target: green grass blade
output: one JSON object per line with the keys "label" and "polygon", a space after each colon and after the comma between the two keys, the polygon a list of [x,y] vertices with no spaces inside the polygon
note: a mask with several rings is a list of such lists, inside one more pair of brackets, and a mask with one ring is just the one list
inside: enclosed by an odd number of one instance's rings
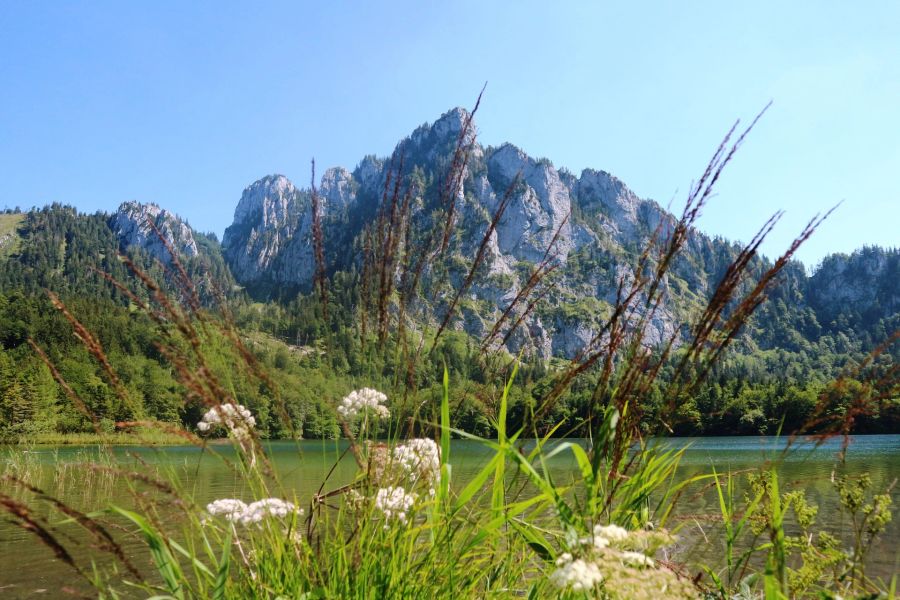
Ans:
{"label": "green grass blade", "polygon": [[212,600],[221,600],[225,598],[225,593],[230,566],[230,557],[232,537],[230,530],[223,544],[221,559],[219,561],[215,581],[211,593]]}
{"label": "green grass blade", "polygon": [[129,520],[139,528],[147,544],[156,565],[157,570],[170,593],[179,600],[185,598],[183,587],[184,576],[177,562],[171,552],[164,537],[154,528],[146,518],[138,514],[113,505],[111,510]]}
{"label": "green grass blade", "polygon": [[454,513],[458,511],[472,499],[474,495],[483,489],[486,482],[490,476],[496,469],[496,463],[503,460],[502,454],[497,453],[486,466],[479,471],[460,492],[455,501],[452,512]]}
{"label": "green grass blade", "polygon": [[442,506],[447,506],[449,498],[449,489],[451,473],[450,466],[450,429],[449,390],[449,375],[446,365],[444,365],[442,384],[443,388],[441,407],[441,429],[440,433],[441,445],[441,475],[439,504]]}

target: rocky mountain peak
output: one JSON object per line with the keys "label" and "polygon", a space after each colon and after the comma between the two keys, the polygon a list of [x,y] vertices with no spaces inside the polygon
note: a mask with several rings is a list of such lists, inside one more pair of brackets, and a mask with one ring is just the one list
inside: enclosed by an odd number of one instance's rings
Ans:
{"label": "rocky mountain peak", "polygon": [[253,183],[245,189],[235,210],[234,217],[235,223],[242,223],[260,217],[265,225],[279,223],[284,217],[290,203],[294,201],[298,193],[297,189],[289,179],[283,175],[275,174],[266,176]]}
{"label": "rocky mountain peak", "polygon": [[821,309],[828,307],[842,307],[850,307],[862,313],[866,307],[879,306],[885,311],[900,311],[900,250],[871,247],[863,247],[848,255],[839,253],[830,255],[821,262],[809,279],[809,289],[807,294],[812,304]]}
{"label": "rocky mountain peak", "polygon": [[368,155],[361,160],[351,176],[363,187],[371,187],[375,185],[380,177],[384,166],[384,161],[372,155]]}
{"label": "rocky mountain peak", "polygon": [[471,115],[466,109],[459,107],[455,107],[443,114],[431,127],[432,132],[439,137],[458,136],[469,119]]}
{"label": "rocky mountain peak", "polygon": [[110,219],[110,226],[116,234],[122,246],[132,246],[141,247],[164,262],[170,261],[171,257],[164,244],[150,226],[151,221],[169,245],[185,257],[196,257],[199,251],[191,229],[181,218],[153,203],[144,204],[134,201],[128,201],[121,204],[116,212]]}
{"label": "rocky mountain peak", "polygon": [[[259,179],[244,190],[236,208],[233,224],[225,230],[222,242],[223,254],[237,281],[247,284],[264,280],[286,283],[305,282],[311,273],[312,257],[307,250],[311,221],[311,200],[309,192],[298,190],[286,176],[274,174]],[[337,202],[343,202],[342,194],[348,194],[341,171],[327,173],[326,193]]]}
{"label": "rocky mountain peak", "polygon": [[488,176],[493,183],[494,197],[502,197],[517,175],[520,179],[507,209],[497,229],[500,251],[510,253],[520,260],[537,261],[541,258],[557,230],[562,227],[556,250],[562,261],[579,242],[573,235],[572,224],[565,221],[571,210],[571,200],[569,190],[561,178],[559,173],[549,161],[533,159],[516,146],[507,143],[490,153],[487,160]]}
{"label": "rocky mountain peak", "polygon": [[617,208],[629,211],[641,201],[621,180],[605,171],[587,168],[583,170],[578,182],[584,203],[598,202],[610,208]]}
{"label": "rocky mountain peak", "polygon": [[[432,161],[436,158],[453,150],[457,143],[459,136],[470,116],[469,112],[462,108],[457,107],[445,113],[431,125],[427,123],[419,127],[403,142],[398,146],[398,150],[407,142],[412,149],[428,161]],[[476,144],[474,149],[473,156],[480,157],[482,152],[480,145]],[[471,125],[473,132],[475,127],[474,121]]]}
{"label": "rocky mountain peak", "polygon": [[326,210],[344,210],[356,200],[356,184],[353,180],[353,176],[348,170],[341,167],[333,167],[326,170],[322,177],[319,189],[319,193],[323,199]]}
{"label": "rocky mountain peak", "polygon": [[634,238],[639,227],[639,211],[643,201],[636,196],[621,180],[604,171],[589,169],[584,169],[572,192],[578,199],[580,205],[586,209],[596,208],[607,218],[605,223],[612,233],[621,238]]}

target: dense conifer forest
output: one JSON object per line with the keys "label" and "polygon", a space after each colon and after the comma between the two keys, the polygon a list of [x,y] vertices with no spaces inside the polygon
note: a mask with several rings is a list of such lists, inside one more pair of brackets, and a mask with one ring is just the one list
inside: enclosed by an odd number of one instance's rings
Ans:
{"label": "dense conifer forest", "polygon": [[[28,339],[42,348],[61,376],[100,419],[102,430],[112,432],[118,423],[148,419],[194,423],[203,407],[182,403],[185,392],[156,342],[160,327],[112,282],[123,282],[144,302],[150,298],[119,253],[125,250],[138,268],[177,298],[173,269],[138,248],[121,248],[105,214],[79,214],[73,208],[56,204],[43,208],[0,215],[4,243],[0,244],[0,435],[7,440],[45,434],[90,431],[94,425],[74,407]],[[762,434],[791,431],[808,420],[821,402],[826,383],[840,377],[839,394],[829,390],[829,412],[838,415],[869,394],[872,407],[852,420],[857,433],[900,431],[900,399],[878,397],[877,380],[900,364],[897,344],[879,349],[900,326],[900,251],[869,246],[849,256],[829,256],[806,278],[801,264],[793,264],[726,356],[671,423],[673,433],[685,435]],[[331,406],[357,383],[388,387],[397,372],[389,351],[362,344],[355,309],[359,294],[359,274],[353,269],[329,273],[329,321],[325,323],[316,293],[309,292],[269,301],[255,301],[233,281],[214,235],[194,234],[201,253],[183,262],[206,312],[231,323],[273,379],[273,390],[233,371],[233,348],[213,331],[204,341],[213,368],[257,417],[262,434],[271,437],[336,437],[339,433]],[[444,362],[455,382],[452,413],[457,427],[477,434],[488,431],[493,408],[486,399],[495,382],[491,376],[511,361],[511,356],[485,356],[474,337],[452,330],[424,360],[416,387],[424,398],[435,391]],[[563,359],[540,360],[525,358],[508,408],[513,422],[521,422],[549,389],[554,372],[566,364]],[[124,403],[63,314],[51,303],[51,291],[102,345],[130,400]],[[584,419],[592,387],[589,374],[544,418],[547,425],[571,416],[576,423]],[[866,302],[829,302],[827,292],[839,269],[841,280],[872,291]],[[274,415],[276,402],[290,413],[298,431],[288,431]],[[868,267],[874,263],[887,265],[882,272],[894,275],[873,279]],[[584,258],[571,268],[592,268]]]}

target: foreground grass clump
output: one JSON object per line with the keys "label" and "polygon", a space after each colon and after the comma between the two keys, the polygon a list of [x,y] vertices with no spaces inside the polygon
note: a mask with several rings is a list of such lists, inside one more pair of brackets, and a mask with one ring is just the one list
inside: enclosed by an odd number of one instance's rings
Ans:
{"label": "foreground grass clump", "polygon": [[[498,426],[496,439],[480,441],[494,451],[484,467],[468,481],[454,482],[450,450],[449,387],[444,388],[438,443],[430,438],[395,439],[385,442],[368,439],[368,432],[389,415],[384,395],[367,389],[352,393],[342,404],[345,429],[358,431],[349,440],[359,470],[351,483],[315,495],[311,498],[289,497],[266,471],[267,460],[248,444],[250,415],[241,420],[207,419],[219,422],[243,454],[235,467],[243,473],[257,499],[251,502],[225,497],[190,512],[178,536],[187,542],[177,542],[160,522],[120,507],[112,510],[138,527],[151,551],[161,585],[132,581],[149,594],[165,593],[173,597],[284,598],[561,597],[647,598],[652,597],[699,598],[699,589],[660,560],[660,551],[675,540],[664,528],[629,530],[585,509],[600,502],[576,507],[572,490],[553,484],[551,472],[541,469],[546,438],[525,456],[516,443],[519,433],[507,438],[504,426]],[[631,525],[665,516],[650,508],[635,516],[619,507],[610,514]],[[105,593],[114,596],[119,585],[113,580],[98,582]],[[677,453],[659,463],[667,474],[677,463]],[[584,455],[582,447],[566,444],[554,449]],[[510,386],[506,387],[500,402],[504,412]],[[239,415],[237,410],[223,407],[222,414]],[[596,523],[585,536],[582,531],[587,523]],[[654,482],[638,474],[645,486]]]}
{"label": "foreground grass clump", "polygon": [[[327,479],[312,497],[297,497],[278,484],[278,476],[253,438],[252,415],[235,407],[214,408],[198,423],[211,434],[226,434],[239,453],[232,465],[248,486],[245,498],[222,498],[198,507],[173,486],[149,496],[146,487],[136,495],[137,510],[115,506],[91,516],[71,512],[73,522],[96,532],[126,524],[145,541],[153,567],[148,571],[108,545],[115,562],[90,574],[72,559],[72,564],[101,597],[119,597],[133,589],[158,598],[588,598],[617,599],[666,598],[894,598],[888,583],[883,587],[865,576],[865,554],[890,519],[890,496],[871,493],[868,479],[838,479],[835,489],[858,534],[851,550],[826,533],[813,534],[815,509],[799,490],[781,491],[776,467],[769,465],[750,475],[744,499],[735,495],[734,478],[713,473],[675,482],[672,477],[684,451],[662,451],[644,443],[632,448],[621,477],[609,472],[618,449],[615,431],[620,418],[615,408],[605,412],[591,446],[540,438],[527,453],[519,431],[510,434],[498,420],[495,439],[475,439],[491,451],[483,468],[463,482],[454,480],[450,435],[466,435],[450,428],[449,386],[446,374],[435,439],[427,438],[372,440],[369,433],[391,418],[385,395],[369,390],[350,394],[341,405],[357,473],[350,482],[327,490]],[[679,536],[666,527],[681,491],[706,483],[718,489],[726,537],[710,541],[725,548],[726,565],[699,565],[672,554]],[[547,461],[561,454],[570,454],[579,468],[562,486]],[[33,490],[24,463],[7,472],[5,479]],[[499,398],[500,417],[504,416],[512,378]],[[789,512],[801,530],[799,536],[786,533]],[[705,582],[687,575],[700,569],[710,576]],[[167,507],[174,502],[180,514],[176,519]]]}

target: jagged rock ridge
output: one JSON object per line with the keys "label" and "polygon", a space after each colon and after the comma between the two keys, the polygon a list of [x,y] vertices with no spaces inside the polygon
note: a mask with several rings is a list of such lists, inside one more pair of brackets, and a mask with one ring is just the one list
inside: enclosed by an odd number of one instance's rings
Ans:
{"label": "jagged rock ridge", "polygon": [[[462,256],[471,256],[501,198],[518,174],[519,179],[510,202],[489,243],[487,263],[491,280],[473,286],[473,295],[457,325],[478,336],[496,316],[497,306],[512,298],[522,284],[516,266],[540,261],[558,229],[555,259],[565,265],[571,255],[580,252],[628,255],[624,248],[640,247],[662,219],[674,220],[654,202],[640,199],[619,180],[603,171],[585,170],[580,177],[556,169],[550,161],[532,158],[511,143],[494,148],[474,144],[457,196],[459,205],[455,251]],[[311,240],[312,206],[309,190],[300,190],[282,175],[269,175],[247,187],[236,208],[233,224],[227,229],[223,241],[223,252],[235,278],[250,290],[265,294],[280,288],[309,289],[315,267]],[[339,167],[325,171],[319,187],[323,222],[334,221],[347,213],[374,214],[373,209],[380,201],[389,169],[396,168],[403,156],[405,174],[416,173],[428,182],[414,203],[420,217],[428,212],[454,148],[469,114],[459,107],[446,113],[434,123],[423,125],[399,143],[391,161],[366,156],[352,173]],[[594,334],[599,311],[578,318],[546,310],[529,318],[522,331],[509,341],[511,351],[526,346],[545,357],[555,354],[573,356]],[[593,299],[592,309],[600,309],[612,301],[618,278],[629,274],[624,262],[606,273],[596,272],[585,279],[564,276],[554,301],[559,305]],[[326,261],[347,267],[347,240],[354,240],[366,219],[344,220],[351,231],[341,231],[339,247],[326,237]],[[664,309],[651,327],[651,343],[671,334],[675,321],[673,312]],[[484,311],[475,306],[483,300],[494,308]]]}
{"label": "jagged rock ridge", "polygon": [[[499,202],[510,189],[510,204],[487,243],[484,266],[460,302],[452,327],[482,339],[520,289],[557,229],[561,232],[553,255],[558,264],[551,291],[506,341],[506,349],[544,358],[575,356],[594,338],[615,301],[618,282],[633,278],[632,266],[655,230],[664,233],[677,221],[654,201],[637,197],[624,183],[605,171],[586,169],[578,176],[543,159],[534,158],[510,143],[491,148],[475,144],[459,186],[455,191],[455,228],[447,251],[447,278],[426,258],[422,279],[423,293],[412,318],[439,321],[463,279]],[[165,262],[171,258],[149,223],[153,223],[173,250],[187,260],[186,267],[209,295],[233,289],[235,279],[255,298],[291,298],[296,292],[310,290],[315,266],[312,239],[312,190],[298,188],[282,175],[270,175],[246,187],[236,207],[234,219],[220,246],[214,237],[193,232],[186,222],[155,204],[124,202],[113,216],[93,215],[110,227],[109,243],[122,249],[137,248]],[[882,340],[900,324],[900,250],[864,248],[852,254],[828,256],[810,277],[798,262],[782,271],[782,283],[761,310],[763,322],[783,324],[748,332],[747,348],[804,350],[803,342],[825,336],[836,348],[849,347],[849,339],[860,333]],[[404,184],[414,191],[409,215],[404,221],[425,232],[433,218],[443,218],[440,203],[454,147],[469,113],[456,108],[400,141],[391,157],[365,156],[354,169],[332,168],[323,172],[318,188],[325,238],[325,256],[329,274],[359,268],[362,261],[362,233],[381,211],[388,174],[403,165]],[[740,247],[729,241],[690,231],[684,250],[676,257],[663,284],[664,306],[654,314],[645,342],[653,344],[671,336],[703,306]],[[27,243],[30,234],[10,233],[0,250],[18,260],[14,246]],[[758,257],[750,269],[759,274],[768,264]],[[34,214],[6,217],[27,224]],[[67,219],[80,218],[73,209],[61,207]],[[411,322],[410,332],[421,323]]]}
{"label": "jagged rock ridge", "polygon": [[121,203],[116,213],[110,219],[110,226],[118,238],[122,246],[140,247],[164,262],[170,262],[171,256],[165,245],[150,225],[151,221],[166,242],[177,252],[186,257],[198,256],[199,251],[190,226],[176,215],[153,203],[144,204],[133,201]]}

